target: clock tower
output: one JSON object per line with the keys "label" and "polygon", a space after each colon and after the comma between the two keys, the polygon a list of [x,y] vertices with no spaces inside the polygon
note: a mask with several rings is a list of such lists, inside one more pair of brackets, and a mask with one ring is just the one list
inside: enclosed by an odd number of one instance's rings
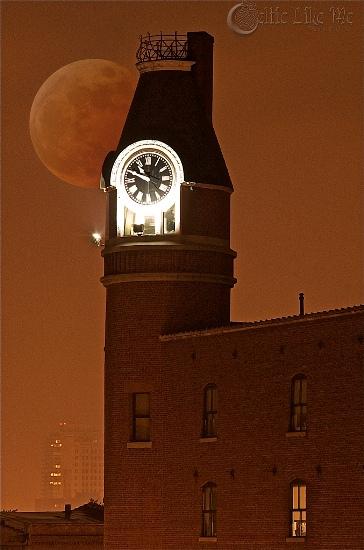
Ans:
{"label": "clock tower", "polygon": [[[212,124],[213,37],[204,32],[191,32],[186,36],[174,35],[142,36],[136,58],[140,77],[119,144],[105,159],[102,176],[102,186],[107,193],[107,234],[103,253],[105,270],[102,281],[106,289],[105,364],[105,549],[183,548],[182,542],[173,538],[176,531],[167,509],[165,495],[175,491],[177,511],[179,495],[175,485],[176,464],[171,465],[169,455],[171,442],[165,437],[172,423],[178,425],[178,391],[174,411],[166,394],[177,390],[166,383],[168,370],[161,335],[229,325],[230,319],[230,291],[235,282],[233,275],[234,252],[230,248],[229,233],[231,182]],[[181,462],[187,458],[181,454]]]}

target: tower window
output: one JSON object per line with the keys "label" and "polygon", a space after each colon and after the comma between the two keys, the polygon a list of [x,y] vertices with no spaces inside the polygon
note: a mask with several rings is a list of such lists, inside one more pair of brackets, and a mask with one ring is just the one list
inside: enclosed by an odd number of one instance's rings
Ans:
{"label": "tower window", "polygon": [[202,429],[202,437],[215,437],[217,434],[217,388],[215,384],[210,384],[205,387],[204,394],[203,426]]}
{"label": "tower window", "polygon": [[150,428],[151,424],[150,411],[150,393],[133,393],[133,424],[132,428],[133,432],[133,441],[150,441]]}
{"label": "tower window", "polygon": [[216,537],[216,512],[217,514],[216,505],[216,484],[209,482],[203,486],[202,491],[202,537]]}
{"label": "tower window", "polygon": [[292,379],[291,390],[291,403],[290,426],[290,431],[306,431],[307,405],[307,378],[303,374],[299,374]]}
{"label": "tower window", "polygon": [[306,537],[306,484],[300,480],[296,480],[291,483],[291,511],[290,513],[291,517],[290,534],[294,537]]}

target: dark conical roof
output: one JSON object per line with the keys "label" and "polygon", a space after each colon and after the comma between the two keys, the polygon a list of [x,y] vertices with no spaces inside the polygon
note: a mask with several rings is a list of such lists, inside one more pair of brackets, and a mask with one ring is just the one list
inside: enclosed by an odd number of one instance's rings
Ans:
{"label": "dark conical roof", "polygon": [[[194,76],[191,71],[175,70],[160,70],[145,72],[141,74],[123,131],[116,152],[108,156],[105,162],[109,167],[119,152],[132,143],[145,139],[157,139],[169,145],[177,152],[183,164],[185,175],[185,180],[232,187],[229,175],[212,125],[201,102]],[[109,171],[105,165],[105,173]]]}

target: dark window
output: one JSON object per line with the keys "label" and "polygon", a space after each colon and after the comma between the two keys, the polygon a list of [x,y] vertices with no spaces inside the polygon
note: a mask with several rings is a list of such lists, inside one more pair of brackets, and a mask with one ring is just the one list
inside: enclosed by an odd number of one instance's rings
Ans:
{"label": "dark window", "polygon": [[292,379],[291,392],[291,408],[290,427],[290,431],[306,431],[307,407],[307,380],[305,376],[301,374],[299,374]]}
{"label": "dark window", "polygon": [[217,387],[213,384],[209,384],[204,391],[204,407],[203,422],[202,437],[215,437],[217,434],[217,429],[216,425],[217,421]]}
{"label": "dark window", "polygon": [[203,486],[202,491],[202,537],[216,537],[216,484],[209,482]]}
{"label": "dark window", "polygon": [[296,480],[291,483],[291,511],[290,532],[291,536],[296,537],[306,537],[306,484],[300,480]]}
{"label": "dark window", "polygon": [[151,423],[150,412],[150,393],[133,393],[133,441],[150,441],[150,427]]}

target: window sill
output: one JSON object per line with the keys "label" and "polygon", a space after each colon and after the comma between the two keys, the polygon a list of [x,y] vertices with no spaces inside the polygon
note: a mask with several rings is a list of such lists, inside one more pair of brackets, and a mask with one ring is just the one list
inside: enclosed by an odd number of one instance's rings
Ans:
{"label": "window sill", "polygon": [[152,441],[134,441],[132,442],[127,442],[127,448],[152,448]]}
{"label": "window sill", "polygon": [[286,432],[286,437],[289,438],[294,437],[292,438],[299,437],[306,437],[306,431],[289,431],[291,432]]}
{"label": "window sill", "polygon": [[298,543],[304,543],[306,541],[306,537],[294,537],[290,536],[292,537],[286,537],[286,542],[293,543],[297,542]]}
{"label": "window sill", "polygon": [[207,542],[216,543],[218,539],[216,538],[218,537],[199,537],[198,541],[201,542]]}
{"label": "window sill", "polygon": [[201,437],[200,439],[200,443],[205,443],[216,442],[218,438],[216,437]]}

